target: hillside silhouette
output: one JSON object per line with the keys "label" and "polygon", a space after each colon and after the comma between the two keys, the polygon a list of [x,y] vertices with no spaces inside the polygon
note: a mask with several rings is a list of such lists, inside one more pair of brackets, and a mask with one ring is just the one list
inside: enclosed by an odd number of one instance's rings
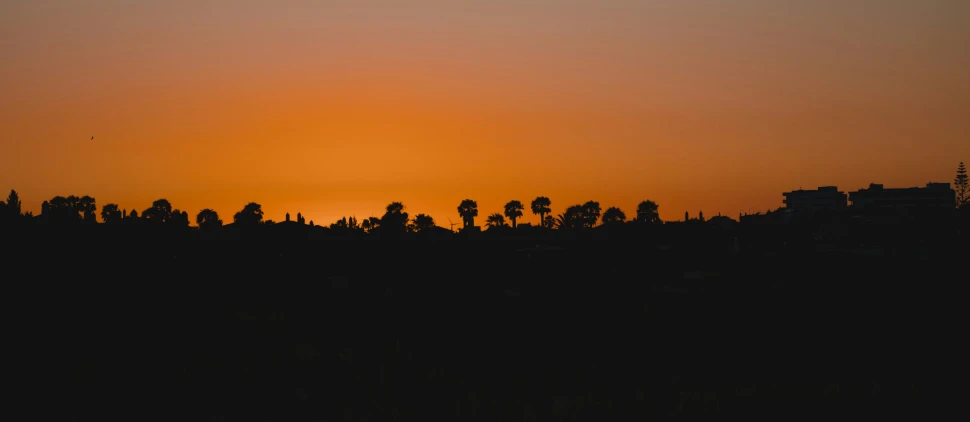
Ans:
{"label": "hillside silhouette", "polygon": [[848,194],[826,188],[786,193],[786,206],[769,212],[733,217],[687,213],[682,221],[661,221],[657,203],[646,199],[631,211],[590,200],[554,215],[550,197],[511,201],[499,210],[481,210],[474,199],[456,199],[457,227],[441,227],[434,219],[393,201],[380,216],[315,223],[297,212],[278,222],[266,219],[258,202],[244,204],[230,217],[206,208],[193,217],[162,198],[143,209],[129,210],[85,196],[58,196],[43,202],[37,215],[25,212],[15,190],[0,205],[0,236],[9,310],[17,318],[11,343],[24,374],[18,398],[47,420],[111,416],[232,420],[627,420],[739,416],[771,420],[789,418],[923,416],[931,404],[947,402],[953,390],[933,375],[954,370],[964,358],[958,331],[966,319],[963,301],[970,220],[963,163],[953,185],[895,190],[878,185]]}

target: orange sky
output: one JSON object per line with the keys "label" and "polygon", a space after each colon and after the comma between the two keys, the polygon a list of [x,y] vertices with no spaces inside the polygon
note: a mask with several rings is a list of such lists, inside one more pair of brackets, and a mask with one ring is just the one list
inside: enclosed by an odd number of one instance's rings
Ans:
{"label": "orange sky", "polygon": [[56,195],[92,195],[99,201],[142,210],[162,196],[190,214],[212,207],[227,221],[248,201],[260,202],[268,218],[280,221],[287,210],[326,225],[344,215],[380,215],[385,204],[402,200],[410,213],[429,213],[446,228],[462,198],[477,199],[482,219],[512,198],[527,203],[539,194],[552,198],[554,212],[590,199],[632,213],[642,199],[658,201],[663,219],[681,219],[685,211],[731,215],[781,206],[781,191],[830,184],[850,191],[875,182],[897,187],[952,180],[958,162],[970,160],[970,2],[959,0],[649,1],[273,1],[7,1],[0,3],[0,189],[17,189],[27,209],[37,212],[42,201]]}

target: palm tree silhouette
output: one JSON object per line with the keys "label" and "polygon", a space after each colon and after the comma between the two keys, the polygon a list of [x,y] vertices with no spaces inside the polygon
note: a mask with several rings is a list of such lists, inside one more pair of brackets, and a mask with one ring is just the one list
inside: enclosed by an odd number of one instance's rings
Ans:
{"label": "palm tree silhouette", "polygon": [[523,211],[524,207],[522,203],[517,200],[513,200],[505,204],[504,211],[504,216],[509,218],[511,222],[513,228],[517,228],[517,219],[523,215]]}
{"label": "palm tree silhouette", "polygon": [[506,226],[505,220],[502,214],[498,213],[490,214],[487,220],[487,226],[490,228],[501,227]]}
{"label": "palm tree silhouette", "polygon": [[430,229],[434,228],[436,225],[432,217],[426,214],[417,214],[413,220],[414,227],[417,232],[423,232]]}
{"label": "palm tree silhouette", "polygon": [[556,225],[556,218],[551,215],[547,215],[543,218],[542,222],[542,226],[546,228],[553,229]]}
{"label": "palm tree silhouette", "polygon": [[582,216],[583,226],[588,228],[592,228],[597,222],[600,218],[601,212],[601,208],[599,203],[591,200],[592,201],[588,201],[582,205]]}
{"label": "palm tree silhouette", "polygon": [[478,216],[477,202],[473,200],[469,199],[464,199],[457,208],[459,214],[463,220],[464,226],[466,229],[474,226],[474,218]]}
{"label": "palm tree silhouette", "polygon": [[550,205],[551,207],[551,202],[549,198],[543,196],[539,196],[531,202],[531,210],[534,215],[539,215],[540,219],[540,224],[547,227],[552,227],[546,224],[546,215],[551,212]]}
{"label": "palm tree silhouette", "polygon": [[583,214],[584,210],[582,205],[574,205],[567,208],[564,213],[559,215],[556,221],[556,226],[560,229],[576,229],[583,226]]}

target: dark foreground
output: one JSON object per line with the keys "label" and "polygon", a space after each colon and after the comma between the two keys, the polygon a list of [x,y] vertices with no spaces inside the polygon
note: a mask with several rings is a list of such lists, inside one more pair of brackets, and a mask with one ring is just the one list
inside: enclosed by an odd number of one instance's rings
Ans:
{"label": "dark foreground", "polygon": [[27,376],[17,398],[43,420],[89,420],[111,418],[189,420],[585,420],[686,419],[702,416],[791,420],[928,415],[938,403],[956,400],[942,374],[958,374],[965,314],[959,275],[950,256],[867,257],[784,250],[772,255],[680,250],[667,251],[616,243],[564,243],[564,250],[532,253],[515,250],[524,245],[496,242],[337,243],[275,247],[238,242],[231,244],[81,244],[31,245],[8,257],[7,276],[19,267],[22,278],[4,277],[16,364]]}

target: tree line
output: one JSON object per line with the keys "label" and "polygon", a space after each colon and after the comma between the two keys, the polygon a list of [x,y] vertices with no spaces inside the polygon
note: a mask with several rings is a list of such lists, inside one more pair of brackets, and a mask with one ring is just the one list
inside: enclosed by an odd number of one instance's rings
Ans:
{"label": "tree line", "polygon": [[[42,203],[40,215],[35,216],[30,212],[23,212],[18,193],[12,189],[6,200],[0,202],[0,223],[32,221],[54,224],[96,224],[99,214],[103,224],[163,224],[175,227],[189,227],[191,221],[188,213],[173,207],[167,199],[158,199],[140,213],[134,210],[121,209],[118,204],[111,203],[104,205],[98,214],[95,198],[88,196],[56,196]],[[616,225],[629,222],[645,224],[662,224],[657,203],[650,200],[640,202],[631,221],[622,209],[612,206],[603,210],[599,202],[593,200],[569,206],[561,214],[553,215],[551,208],[552,202],[548,197],[538,196],[528,205],[531,213],[539,217],[539,226],[548,229],[570,229],[591,228],[600,223],[604,225]],[[380,217],[372,216],[359,221],[354,217],[344,217],[329,225],[333,229],[370,232],[380,229],[384,231],[423,232],[439,226],[430,215],[419,213],[411,218],[402,202],[392,202],[385,207],[385,213]],[[525,204],[517,199],[504,204],[503,211],[490,214],[484,219],[487,228],[517,227],[526,210]],[[233,223],[243,226],[276,223],[265,218],[260,203],[250,202],[233,215]],[[970,181],[964,163],[960,161],[954,182],[957,207],[964,211],[970,209]],[[474,199],[464,199],[456,206],[465,230],[475,228],[475,220],[479,215],[479,207]],[[195,223],[201,229],[207,230],[223,226],[223,221],[215,210],[203,209],[195,216]],[[307,224],[305,218],[298,213],[296,223]],[[288,212],[285,221],[291,222]],[[699,219],[703,220],[703,213],[699,213]],[[316,226],[311,219],[309,226]]]}
{"label": "tree line", "polygon": [[[98,215],[102,224],[163,224],[173,227],[189,227],[191,222],[189,213],[176,208],[166,199],[158,199],[140,213],[134,209],[123,209],[114,203],[104,204],[99,213],[95,198],[88,196],[56,196],[42,203],[40,215],[35,216],[29,212],[22,212],[22,204],[16,191],[12,189],[5,202],[0,200],[0,219],[6,222],[17,221],[35,221],[47,224],[98,224]],[[609,207],[603,210],[599,202],[591,200],[584,203],[570,206],[561,214],[553,215],[551,208],[552,202],[548,197],[539,196],[530,202],[529,210],[540,219],[539,226],[549,229],[568,229],[591,228],[598,224],[613,225],[631,222],[650,224],[662,224],[658,204],[650,200],[641,201],[632,220],[628,220],[626,213],[618,207]],[[384,214],[380,217],[372,216],[359,221],[356,217],[344,217],[331,224],[329,228],[356,230],[368,232],[380,229],[387,230],[397,229],[406,232],[423,232],[439,226],[429,214],[420,213],[411,217],[402,202],[392,202],[386,206]],[[520,200],[512,200],[504,205],[503,212],[492,213],[485,218],[487,228],[517,227],[527,208]],[[276,224],[273,220],[265,219],[260,203],[250,202],[233,215],[232,222],[239,225]],[[473,228],[480,211],[476,200],[463,199],[456,209],[465,229]],[[199,211],[195,217],[195,223],[200,229],[207,230],[223,226],[224,222],[216,211],[208,208]],[[308,224],[302,214],[298,213],[295,223]],[[285,222],[292,222],[287,212]],[[311,219],[309,226],[316,226]]]}

